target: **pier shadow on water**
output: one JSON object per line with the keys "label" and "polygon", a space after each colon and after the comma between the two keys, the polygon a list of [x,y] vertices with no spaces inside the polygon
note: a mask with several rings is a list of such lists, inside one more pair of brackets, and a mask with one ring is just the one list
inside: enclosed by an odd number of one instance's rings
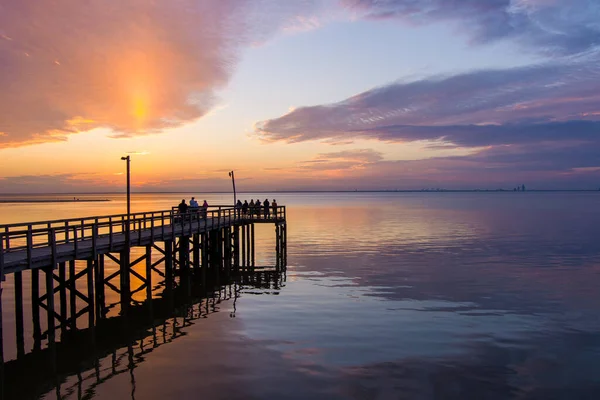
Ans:
{"label": "pier shadow on water", "polygon": [[[144,362],[147,355],[156,349],[186,335],[185,328],[219,310],[219,304],[226,301],[233,302],[233,311],[229,317],[235,317],[235,305],[243,288],[266,289],[264,293],[277,293],[284,285],[286,279],[285,270],[281,271],[257,268],[232,274],[213,273],[208,276],[200,276],[191,272],[182,274],[169,282],[165,280],[157,284],[151,297],[141,301],[124,302],[120,300],[112,303],[99,305],[102,312],[98,313],[94,323],[81,329],[67,329],[63,326],[54,327],[55,341],[48,340],[52,332],[28,332],[33,341],[33,350],[24,354],[20,352],[14,359],[4,362],[0,399],[73,398],[81,399],[93,397],[98,386],[121,374],[129,374],[132,391],[131,397],[135,399],[135,369],[138,364]],[[15,337],[19,347],[25,342],[25,337]],[[89,309],[83,307],[79,316],[89,313]],[[108,295],[103,298],[119,298]]]}

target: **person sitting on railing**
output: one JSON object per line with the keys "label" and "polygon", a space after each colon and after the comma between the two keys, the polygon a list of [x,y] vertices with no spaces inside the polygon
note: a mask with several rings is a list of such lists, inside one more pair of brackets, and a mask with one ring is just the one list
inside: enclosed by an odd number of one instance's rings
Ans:
{"label": "person sitting on railing", "polygon": [[190,201],[189,206],[190,211],[195,212],[197,212],[199,207],[199,205],[197,201],[196,202],[195,197],[192,197]]}
{"label": "person sitting on railing", "polygon": [[182,199],[181,203],[178,206],[178,208],[179,214],[183,214],[187,213],[188,209],[188,205],[186,204],[185,199]]}
{"label": "person sitting on railing", "polygon": [[271,203],[273,211],[273,216],[276,220],[277,218],[277,203],[275,199],[273,199],[272,203]]}
{"label": "person sitting on railing", "polygon": [[270,204],[268,199],[265,199],[263,203],[264,207],[264,217],[265,219],[269,219],[270,217]]}

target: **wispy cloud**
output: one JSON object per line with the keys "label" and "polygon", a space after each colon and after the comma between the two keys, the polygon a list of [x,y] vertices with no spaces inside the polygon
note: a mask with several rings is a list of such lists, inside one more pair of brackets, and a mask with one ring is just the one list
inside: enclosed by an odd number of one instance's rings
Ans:
{"label": "wispy cloud", "polygon": [[514,39],[539,51],[548,54],[575,54],[595,48],[600,42],[600,5],[597,1],[583,0],[462,0],[458,1],[438,0],[342,0],[343,4],[363,18],[378,19],[395,19],[406,23],[421,24],[443,21],[455,21],[461,30],[467,32],[474,43],[485,43],[506,38]]}
{"label": "wispy cloud", "polygon": [[312,160],[306,160],[298,163],[296,170],[300,172],[311,171],[332,171],[349,170],[363,168],[371,164],[383,160],[383,153],[370,149],[354,149],[342,151],[317,154]]}

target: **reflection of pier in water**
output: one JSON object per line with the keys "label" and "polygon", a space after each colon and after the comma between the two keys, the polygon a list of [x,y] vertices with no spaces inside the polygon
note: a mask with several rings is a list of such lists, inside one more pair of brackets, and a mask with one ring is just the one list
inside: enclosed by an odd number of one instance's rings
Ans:
{"label": "reflection of pier in water", "polygon": [[[219,302],[233,300],[233,309],[243,287],[270,289],[277,293],[285,281],[285,272],[257,270],[248,273],[243,273],[219,283],[214,276],[205,286],[193,277],[182,277],[174,287],[164,289],[161,297],[148,300],[141,304],[129,306],[127,312],[115,317],[100,319],[91,327],[73,331],[61,337],[61,341],[42,349],[38,349],[5,363],[4,380],[4,399],[34,398],[55,390],[57,399],[72,396],[79,399],[91,397],[95,387],[120,374],[127,373],[131,374],[131,385],[135,388],[134,367],[144,361],[144,356],[155,349],[176,339],[184,334],[181,329],[191,325],[193,321],[218,311]],[[64,384],[67,378],[77,376],[77,381],[68,386]]]}
{"label": "reflection of pier in water", "polygon": [[[142,213],[0,226],[0,276],[13,275],[15,330],[17,359],[4,363],[4,347],[10,344],[0,342],[0,381],[4,377],[0,392],[10,397],[27,398],[22,391],[35,389],[30,379],[20,389],[14,386],[24,374],[30,376],[34,368],[41,384],[60,387],[60,379],[55,377],[79,373],[75,370],[85,370],[86,360],[97,359],[108,350],[132,346],[132,341],[140,340],[144,344],[144,329],[157,330],[152,321],[181,317],[185,324],[186,318],[177,312],[177,305],[189,304],[189,296],[195,295],[195,305],[200,303],[198,292],[205,296],[215,290],[221,295],[222,284],[236,285],[236,279],[268,279],[285,270],[287,241],[285,207],[276,207],[270,215],[243,215],[239,209],[217,206],[205,213],[178,214],[175,210]],[[275,265],[272,271],[256,272],[254,223],[267,223],[275,225]],[[23,272],[31,273],[31,306],[33,350],[26,355],[25,344]],[[153,299],[153,278],[160,275],[163,298]],[[109,290],[116,293],[118,301],[107,305]],[[45,290],[40,290],[40,271],[44,272]],[[0,297],[0,337],[2,337],[2,302]],[[110,317],[118,308],[119,318]],[[94,354],[85,351],[88,346]]]}

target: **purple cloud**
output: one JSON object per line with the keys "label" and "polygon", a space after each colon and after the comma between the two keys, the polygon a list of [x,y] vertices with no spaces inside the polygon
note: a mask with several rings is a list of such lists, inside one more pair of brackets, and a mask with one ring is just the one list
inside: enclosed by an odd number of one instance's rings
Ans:
{"label": "purple cloud", "polygon": [[598,54],[572,61],[503,70],[476,71],[448,77],[436,77],[413,82],[399,82],[366,91],[338,103],[300,108],[278,118],[260,122],[256,126],[256,133],[265,140],[295,142],[311,140],[341,140],[364,138],[401,142],[426,140],[447,143],[462,147],[476,147],[506,144],[538,143],[548,141],[598,141],[600,129],[600,66]]}
{"label": "purple cloud", "polygon": [[596,1],[580,0],[561,1],[557,0],[342,0],[347,7],[362,14],[365,18],[376,19],[396,19],[410,23],[423,24],[441,21],[453,21],[459,24],[461,30],[468,31],[474,43],[484,43],[505,38],[512,38],[546,53],[573,54],[596,48],[600,42],[600,6]]}
{"label": "purple cloud", "polygon": [[296,170],[301,172],[308,171],[332,171],[347,170],[365,167],[383,160],[383,153],[370,149],[355,149],[335,152],[321,153],[316,155],[314,159],[300,162]]}
{"label": "purple cloud", "polygon": [[363,162],[364,163],[380,161],[383,159],[382,153],[371,149],[355,149],[353,150],[349,150],[334,152],[322,153],[316,156],[316,160],[320,161],[327,160],[343,160]]}

